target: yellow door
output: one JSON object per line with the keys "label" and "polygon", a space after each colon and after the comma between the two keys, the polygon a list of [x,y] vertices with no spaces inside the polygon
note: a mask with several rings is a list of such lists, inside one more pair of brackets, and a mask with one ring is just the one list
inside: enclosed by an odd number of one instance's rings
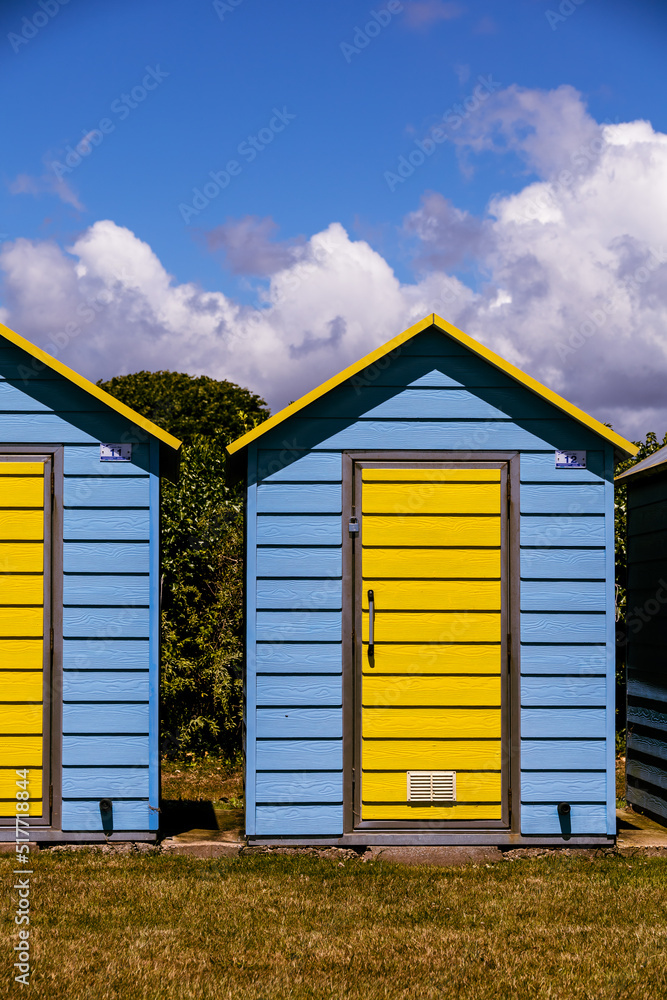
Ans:
{"label": "yellow door", "polygon": [[45,583],[48,567],[45,563],[45,533],[47,526],[46,486],[50,481],[50,466],[44,458],[0,456],[0,816],[3,822],[13,821],[16,816],[44,818],[42,783],[45,764],[43,716],[44,711],[45,667],[48,660],[45,654],[45,619],[48,590]]}
{"label": "yellow door", "polygon": [[501,821],[501,745],[503,572],[501,539],[505,469],[501,467],[408,467],[363,466],[357,471],[361,478],[361,579],[357,575],[357,587],[361,589],[361,820],[432,823],[434,821]]}

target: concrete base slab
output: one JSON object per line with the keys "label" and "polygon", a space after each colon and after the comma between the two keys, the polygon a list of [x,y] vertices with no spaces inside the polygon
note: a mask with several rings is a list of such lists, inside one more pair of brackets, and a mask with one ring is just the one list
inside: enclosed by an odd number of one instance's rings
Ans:
{"label": "concrete base slab", "polygon": [[394,846],[381,847],[376,846],[368,848],[362,860],[379,860],[395,863],[414,865],[429,865],[445,867],[460,866],[468,864],[488,864],[502,860],[502,853],[497,847],[483,846],[406,846],[402,847]]}
{"label": "concrete base slab", "polygon": [[201,858],[235,857],[239,854],[242,844],[212,840],[180,840],[174,838],[161,842],[162,853],[168,854]]}

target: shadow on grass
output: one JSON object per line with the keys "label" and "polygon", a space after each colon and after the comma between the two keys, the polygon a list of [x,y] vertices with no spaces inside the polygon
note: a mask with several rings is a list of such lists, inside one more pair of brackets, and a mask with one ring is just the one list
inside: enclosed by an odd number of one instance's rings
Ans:
{"label": "shadow on grass", "polygon": [[203,831],[212,834],[238,830],[242,831],[244,827],[244,818],[243,809],[229,807],[204,800],[163,799],[161,805],[161,815],[160,832],[162,837],[171,837],[190,832]]}

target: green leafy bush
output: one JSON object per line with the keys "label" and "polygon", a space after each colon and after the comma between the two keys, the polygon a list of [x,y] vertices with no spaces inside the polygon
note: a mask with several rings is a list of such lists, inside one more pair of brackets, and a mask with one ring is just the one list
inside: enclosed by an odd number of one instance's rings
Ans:
{"label": "green leafy bush", "polygon": [[161,493],[161,627],[161,728],[164,754],[174,757],[211,751],[230,760],[239,755],[241,743],[243,626],[243,530],[242,495],[238,488],[225,485],[225,445],[269,416],[263,400],[235,384],[170,372],[140,372],[97,384],[184,442],[179,480],[174,484],[163,479]]}

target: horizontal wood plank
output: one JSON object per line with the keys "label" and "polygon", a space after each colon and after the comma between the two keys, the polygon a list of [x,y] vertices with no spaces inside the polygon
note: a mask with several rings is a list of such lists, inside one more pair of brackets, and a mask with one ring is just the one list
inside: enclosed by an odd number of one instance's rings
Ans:
{"label": "horizontal wood plank", "polygon": [[500,705],[501,697],[501,682],[500,675],[490,677],[468,676],[388,676],[372,674],[367,670],[362,681],[362,705],[367,706],[485,706]]}
{"label": "horizontal wood plank", "polygon": [[[364,483],[362,498],[362,514],[420,514],[424,515],[439,514],[496,514],[500,513],[501,495],[500,484],[483,482],[470,483],[452,482],[374,482]],[[417,476],[417,470],[412,474]]]}
{"label": "horizontal wood plank", "polygon": [[272,450],[260,449],[258,453],[258,479],[267,482],[315,482],[319,481],[340,482],[342,478],[342,467],[340,452],[312,452],[301,455],[284,448],[280,450]]}
{"label": "horizontal wood plank", "polygon": [[626,762],[626,774],[640,780],[648,783],[656,788],[661,790],[666,793],[664,797],[667,804],[667,767],[661,767],[655,764],[630,758]]}
{"label": "horizontal wood plank", "polygon": [[257,516],[257,543],[272,545],[315,545],[340,545],[342,541],[342,524],[341,517],[336,515],[263,515]]}
{"label": "horizontal wood plank", "polygon": [[[44,489],[43,468],[40,476],[9,476],[3,468],[4,463],[0,463],[0,507],[5,508],[9,507],[17,509],[23,508],[44,507]],[[12,464],[12,468],[16,469],[16,464]]]}
{"label": "horizontal wood plank", "polygon": [[[435,388],[411,387],[399,392],[382,401],[375,403],[375,399],[383,390],[368,388],[364,394],[364,402],[371,405],[363,411],[364,418],[388,420],[459,419],[507,419],[508,415],[501,409],[467,389],[446,387]],[[357,416],[349,403],[343,412],[350,417]]]}
{"label": "horizontal wood plank", "polygon": [[42,635],[44,624],[44,613],[42,608],[22,608],[0,607],[0,637],[14,637],[37,638]]}
{"label": "horizontal wood plank", "polygon": [[331,804],[305,805],[261,805],[256,807],[256,836],[306,836],[310,835],[333,836],[341,835],[343,831],[343,805]]}
{"label": "horizontal wood plank", "polygon": [[629,674],[627,677],[627,694],[634,697],[643,698],[664,703],[667,712],[667,675],[659,676],[655,676],[652,682]]}
{"label": "horizontal wood plank", "polygon": [[256,586],[256,607],[261,608],[286,609],[340,610],[342,606],[342,583],[340,579],[270,580],[258,580]]}
{"label": "horizontal wood plank", "polygon": [[90,669],[109,670],[116,669],[137,670],[146,669],[149,665],[149,644],[147,640],[128,640],[120,638],[99,636],[101,637],[84,640],[65,639],[63,643],[63,665],[66,670],[81,670]]}
{"label": "horizontal wood plank", "polygon": [[66,507],[106,508],[127,507],[149,507],[149,476],[140,477],[136,476],[83,477],[65,476],[63,486],[64,503]]}
{"label": "horizontal wood plank", "polygon": [[[406,488],[416,485],[418,490],[426,488],[431,489],[446,483],[451,487],[464,485],[467,492],[469,484],[501,484],[501,468],[472,467],[465,464],[455,464],[448,467],[427,468],[407,463],[388,463],[380,467],[362,467],[361,476],[363,484],[387,484],[400,485]],[[492,495],[497,496],[497,490]]]}
{"label": "horizontal wood plank", "polygon": [[548,482],[562,484],[603,482],[605,473],[604,466],[604,450],[588,450],[587,455],[587,469],[575,469],[571,468],[559,469],[555,467],[555,450],[539,452],[523,452],[520,457],[520,475],[522,483],[527,482]]}
{"label": "horizontal wood plank", "polygon": [[149,701],[149,671],[137,672],[130,672],[119,670],[106,672],[95,670],[85,670],[83,671],[65,671],[63,675],[63,698],[69,702]]}
{"label": "horizontal wood plank", "polygon": [[411,739],[407,740],[393,739],[364,739],[362,746],[362,765],[364,769],[384,770],[399,769],[404,771],[411,770],[457,770],[461,768],[469,768],[483,770],[497,770],[501,768],[502,750],[500,738],[496,739],[471,740],[435,739]]}
{"label": "horizontal wood plank", "polygon": [[[448,612],[405,612],[399,613],[376,611],[375,620],[375,643],[390,642],[404,643],[409,642],[498,642],[501,638],[501,613],[469,612],[456,611]],[[368,615],[365,613],[362,625],[364,643],[368,641]]]}
{"label": "horizontal wood plank", "polygon": [[521,609],[525,611],[606,611],[606,585],[604,581],[595,582],[583,581],[530,581],[522,580],[520,593]]}
{"label": "horizontal wood plank", "polygon": [[256,636],[259,641],[303,641],[314,640],[339,642],[342,638],[341,612],[329,611],[258,611],[256,619]]}
{"label": "horizontal wood plank", "polygon": [[628,535],[632,535],[652,532],[663,532],[667,522],[667,497],[663,500],[635,508],[630,505],[627,514]]}
{"label": "horizontal wood plank", "polygon": [[607,701],[606,688],[606,677],[568,676],[553,677],[524,675],[521,679],[521,704],[525,706],[605,706]]}
{"label": "horizontal wood plank", "polygon": [[535,739],[523,738],[521,742],[521,765],[523,769],[546,770],[586,770],[603,769],[606,765],[606,743],[604,739]]}
{"label": "horizontal wood plank", "polygon": [[99,574],[122,573],[148,573],[150,568],[149,557],[149,544],[145,542],[124,542],[118,543],[111,541],[87,542],[79,542],[67,541],[63,547],[63,568],[65,573],[83,573],[90,572],[92,567]]}
{"label": "horizontal wood plank", "polygon": [[605,673],[607,662],[606,647],[602,645],[569,645],[559,644],[539,645],[522,644],[521,649],[521,669],[523,674],[579,674],[586,676]]}
{"label": "horizontal wood plank", "polygon": [[457,516],[423,516],[415,515],[403,516],[365,515],[362,521],[361,534],[363,546],[393,546],[398,540],[402,546],[499,546],[501,525],[499,516],[481,516],[477,517]]}
{"label": "horizontal wood plank", "polygon": [[402,821],[406,820],[426,824],[435,821],[455,821],[466,820],[477,821],[501,819],[501,803],[495,804],[467,804],[435,805],[418,804],[402,805],[398,804],[390,805],[364,804],[362,808],[362,819],[367,820]]}
{"label": "horizontal wood plank", "polygon": [[667,711],[659,711],[655,709],[644,706],[639,706],[629,703],[627,706],[627,720],[628,724],[633,723],[639,724],[652,729],[656,729],[662,731],[667,731]]}
{"label": "horizontal wood plank", "polygon": [[317,676],[312,677],[303,675],[297,677],[285,676],[280,677],[261,675],[257,678],[257,706],[342,706],[342,683],[340,675],[330,676]]}
{"label": "horizontal wood plank", "polygon": [[42,604],[44,600],[44,580],[42,575],[28,574],[14,574],[10,576],[0,575],[0,605],[29,605]]}
{"label": "horizontal wood plank", "polygon": [[149,794],[149,771],[147,767],[64,767],[62,774],[62,793],[64,798],[88,798],[93,797],[106,798],[147,798]]}
{"label": "horizontal wood plank", "polygon": [[92,608],[64,607],[63,612],[63,635],[68,638],[94,638],[101,639],[121,637],[130,638],[149,637],[150,617],[149,608]]}
{"label": "horizontal wood plank", "polygon": [[606,505],[604,484],[538,484],[524,484],[520,487],[520,503],[521,513],[534,514],[605,514]]}
{"label": "horizontal wood plank", "polygon": [[276,484],[259,484],[257,491],[257,509],[259,513],[278,513],[291,514],[299,512],[315,514],[325,513],[340,514],[342,510],[342,496],[340,484],[334,483],[316,484],[310,483],[288,484],[274,483]]}
{"label": "horizontal wood plank", "polygon": [[150,537],[150,521],[148,509],[130,510],[101,510],[66,508],[63,513],[63,536],[66,541],[111,541],[118,542],[122,540],[131,541],[147,541]]}
{"label": "horizontal wood plank", "polygon": [[123,735],[83,735],[75,736],[66,734],[63,738],[63,765],[72,767],[81,766],[96,766],[107,767],[127,765],[144,766],[149,765],[149,746],[148,735],[141,736]]}
{"label": "horizontal wood plank", "polygon": [[42,733],[42,704],[0,704],[0,735],[36,735]]}
{"label": "horizontal wood plank", "polygon": [[380,673],[459,674],[499,673],[501,668],[501,646],[480,644],[468,645],[447,644],[443,645],[414,643],[408,644],[393,643],[385,645],[375,645],[374,670]]}
{"label": "horizontal wood plank", "polygon": [[386,611],[408,611],[495,610],[499,611],[502,603],[502,592],[500,580],[461,580],[449,581],[431,580],[427,581],[417,580],[375,580],[370,577],[366,577],[361,597],[363,610],[367,611],[369,606],[368,589],[373,588],[376,614]]}
{"label": "horizontal wood plank", "polygon": [[44,565],[44,553],[42,541],[18,542],[5,540],[0,542],[0,573],[42,573]]}
{"label": "horizontal wood plank", "polygon": [[429,548],[374,548],[364,547],[363,552],[363,571],[365,579],[386,578],[416,579],[451,578],[457,579],[476,578],[499,578],[501,574],[501,557],[500,548],[481,549],[469,548],[449,548],[445,549]]}
{"label": "horizontal wood plank", "polygon": [[557,814],[557,804],[525,804],[521,811],[521,831],[523,835],[585,836],[606,835],[607,829],[606,804],[573,803],[569,819],[567,822]]}
{"label": "horizontal wood plank", "polygon": [[129,605],[148,606],[150,596],[149,575],[78,575],[65,573],[63,581],[63,602],[67,605],[92,605],[115,606]]}
{"label": "horizontal wood plank", "polygon": [[521,612],[521,641],[525,642],[602,643],[606,640],[606,613],[579,614],[569,613]]}
{"label": "horizontal wood plank", "polygon": [[340,547],[333,548],[321,547],[304,548],[292,547],[257,547],[257,577],[338,577],[342,576],[342,551]]}
{"label": "horizontal wood plank", "polygon": [[342,738],[342,710],[338,708],[291,708],[287,709],[259,708],[256,714],[257,738],[284,739],[291,737],[304,739],[316,737],[323,739]]}
{"label": "horizontal wood plank", "polygon": [[343,803],[343,777],[341,771],[331,772],[322,771],[313,773],[276,771],[272,772],[261,772],[256,775],[255,795],[257,803]]}
{"label": "horizontal wood plank", "polygon": [[[0,669],[0,702],[38,702],[42,700],[43,683],[44,683],[42,670],[26,670],[16,671]],[[2,647],[0,643],[0,657],[2,653]],[[0,664],[4,665],[0,658]]]}
{"label": "horizontal wood plank", "polygon": [[[144,831],[157,828],[157,813],[153,814],[154,820],[151,819],[148,801],[125,801],[112,799],[113,805],[111,824],[113,831]],[[99,801],[69,800],[65,799],[62,804],[62,831],[98,832],[103,830]]]}
{"label": "horizontal wood plank", "polygon": [[541,774],[530,772],[523,772],[521,776],[521,799],[522,803],[539,802],[606,802],[607,778],[606,772],[563,771]]}
{"label": "horizontal wood plank", "polygon": [[9,542],[22,541],[42,541],[44,534],[44,515],[42,510],[14,510],[5,509],[0,511],[0,540]]}
{"label": "horizontal wood plank", "polygon": [[150,446],[146,444],[134,443],[132,447],[132,460],[128,462],[100,462],[100,443],[93,445],[71,445],[65,448],[64,459],[64,475],[69,476],[83,476],[124,477],[132,475],[144,475],[150,471]]}
{"label": "horizontal wood plank", "polygon": [[627,735],[627,759],[631,759],[635,751],[651,756],[659,760],[664,761],[667,767],[667,736],[661,739],[659,734],[652,736],[642,733],[638,733],[630,728]]}
{"label": "horizontal wood plank", "polygon": [[342,648],[340,643],[259,643],[256,647],[256,671],[296,673],[333,673],[342,671]]}
{"label": "horizontal wood plank", "polygon": [[149,733],[149,704],[125,704],[109,703],[99,704],[83,703],[64,703],[63,708],[63,734],[132,734]]}
{"label": "horizontal wood plank", "polygon": [[[42,770],[38,768],[32,768],[28,770],[27,787],[25,787],[25,779],[18,778],[17,769],[23,770],[21,764],[17,763],[15,768],[5,768],[0,771],[0,799],[16,799],[16,791],[27,791],[31,800],[42,798]],[[13,814],[17,812],[14,807]],[[20,785],[16,783],[20,780]]]}
{"label": "horizontal wood plank", "polygon": [[463,739],[496,738],[500,736],[500,710],[491,708],[460,709],[454,708],[367,708],[362,709],[362,720],[363,734],[366,739],[391,737],[398,739],[414,738],[427,740],[445,736],[452,739]]}
{"label": "horizontal wood plank", "polygon": [[13,768],[36,767],[42,767],[42,755],[43,743],[41,735],[37,736],[4,736],[0,737],[0,766]]}
{"label": "horizontal wood plank", "polygon": [[667,797],[660,795],[653,794],[650,792],[636,787],[628,786],[626,792],[626,798],[629,804],[637,806],[660,818],[662,822],[667,821]]}
{"label": "horizontal wood plank", "polygon": [[340,770],[342,766],[342,739],[260,739],[256,744],[256,764],[258,771],[266,770],[270,771],[281,770],[289,771],[298,770]]}
{"label": "horizontal wood plank", "polygon": [[569,580],[598,578],[605,579],[605,549],[550,548],[538,549],[522,548],[520,555],[521,579],[539,578],[544,579],[564,579]]}
{"label": "horizontal wood plank", "polygon": [[521,708],[521,733],[523,738],[561,739],[604,738],[606,733],[605,724],[607,710],[599,708]]}
{"label": "horizontal wood plank", "polygon": [[605,518],[600,515],[585,516],[567,515],[531,515],[525,514],[521,516],[520,538],[521,544],[540,547],[559,547],[603,546],[605,542]]}

